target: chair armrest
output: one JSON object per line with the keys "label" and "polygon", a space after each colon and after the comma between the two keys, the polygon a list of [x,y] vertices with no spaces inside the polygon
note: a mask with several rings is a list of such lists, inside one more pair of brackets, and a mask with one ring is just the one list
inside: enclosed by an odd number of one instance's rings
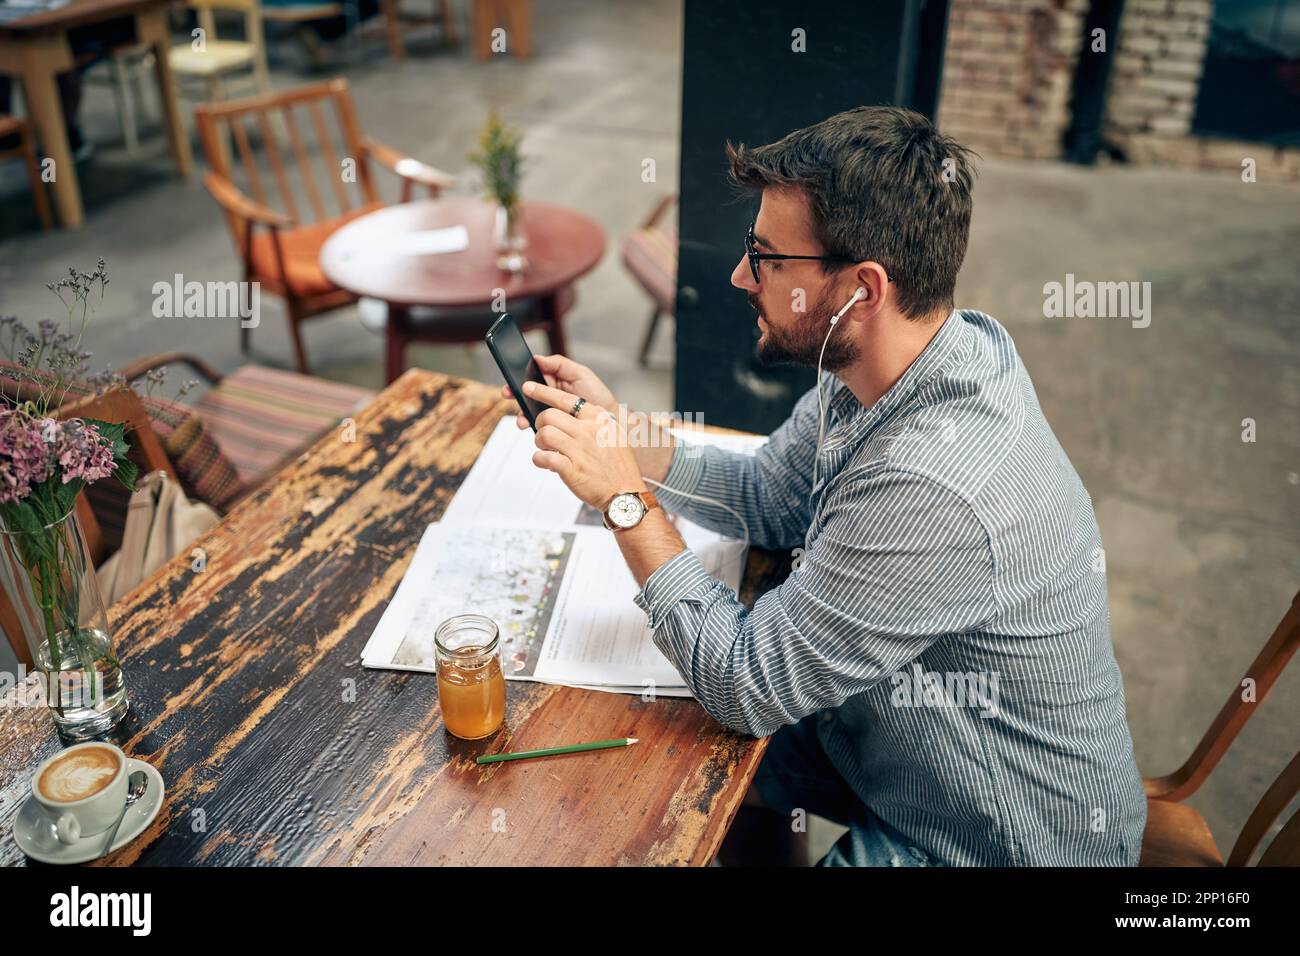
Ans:
{"label": "chair armrest", "polygon": [[362,139],[362,149],[378,162],[403,179],[416,184],[426,186],[435,196],[441,189],[453,187],[457,182],[455,177],[408,156],[368,136]]}
{"label": "chair armrest", "polygon": [[180,352],[169,352],[141,358],[126,364],[118,371],[129,383],[162,366],[179,363],[189,366],[212,384],[218,384],[222,379],[222,374],[214,368],[195,356]]}
{"label": "chair armrest", "polygon": [[204,178],[204,185],[226,212],[242,219],[275,228],[293,225],[293,218],[256,202],[242,193],[237,187],[226,178],[210,171]]}
{"label": "chair armrest", "polygon": [[648,229],[653,228],[658,225],[659,221],[668,210],[677,202],[678,198],[676,194],[671,193],[666,195],[662,196],[650,214],[641,226],[642,229]]}

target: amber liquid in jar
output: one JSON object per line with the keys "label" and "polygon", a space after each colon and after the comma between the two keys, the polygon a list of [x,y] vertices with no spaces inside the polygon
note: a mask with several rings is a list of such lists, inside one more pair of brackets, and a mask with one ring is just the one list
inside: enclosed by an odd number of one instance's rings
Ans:
{"label": "amber liquid in jar", "polygon": [[[444,659],[440,662],[437,675],[439,699],[446,729],[455,736],[466,739],[480,739],[493,733],[503,724],[506,696],[504,679],[498,656],[492,656],[485,661],[480,657],[472,662]],[[462,650],[481,654],[482,647],[471,647]]]}
{"label": "amber liquid in jar", "polygon": [[437,681],[440,706],[446,731],[457,737],[469,740],[481,739],[495,733],[504,723],[506,697],[505,682],[499,654],[497,626],[491,619],[475,615],[461,615],[439,625],[437,636]]}

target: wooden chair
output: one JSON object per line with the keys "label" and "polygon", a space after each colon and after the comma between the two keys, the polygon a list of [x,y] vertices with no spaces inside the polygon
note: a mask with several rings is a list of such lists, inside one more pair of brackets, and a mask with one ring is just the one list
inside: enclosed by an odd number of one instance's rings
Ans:
{"label": "wooden chair", "polygon": [[[183,81],[202,82],[207,100],[215,102],[228,97],[231,82],[250,83],[257,92],[270,93],[271,87],[259,0],[187,0],[187,6],[195,11],[199,26],[204,32],[204,47],[199,51],[190,40],[169,49],[168,61],[178,81],[178,93],[183,92]],[[154,69],[152,48],[147,42],[121,47],[112,51],[108,60],[112,73],[111,79],[127,153],[132,156],[139,151],[137,116],[144,111],[143,76]],[[244,40],[219,38],[214,10],[243,13]]]}
{"label": "wooden chair", "polygon": [[[251,364],[224,375],[193,355],[174,352],[142,358],[119,369],[127,381],[134,381],[163,366],[186,365],[200,375],[211,387],[190,408],[233,472],[238,484],[233,496],[208,501],[196,488],[196,494],[220,510],[252,491],[346,417],[354,415],[375,397],[368,389]],[[186,460],[181,471],[194,471]],[[195,467],[204,467],[204,461],[197,461]]]}
{"label": "wooden chair", "polygon": [[[224,211],[243,269],[244,280],[283,297],[289,314],[290,331],[298,372],[310,373],[299,325],[304,321],[355,301],[356,296],[329,283],[319,266],[320,248],[332,233],[347,222],[385,206],[376,189],[370,166],[372,159],[402,179],[401,201],[410,200],[414,185],[424,186],[434,198],[455,179],[362,134],[346,79],[339,78],[285,91],[200,107],[195,111],[204,150],[211,169],[204,183]],[[306,110],[317,138],[317,156],[337,203],[337,213],[328,214],[294,110]],[[283,211],[271,206],[245,124],[254,123],[274,177]],[[287,161],[297,172],[291,179],[271,120],[275,116],[284,129],[292,148]],[[342,163],[328,130],[323,104],[332,106],[340,129]],[[233,136],[247,185],[241,188],[226,143]],[[344,174],[350,172],[359,190],[359,204],[351,203]],[[251,329],[241,324],[241,349],[249,351]],[[305,192],[311,217],[300,214],[299,191]]]}
{"label": "wooden chair", "polygon": [[451,0],[433,0],[434,13],[430,15],[401,11],[399,0],[380,0],[380,4],[386,41],[391,55],[394,59],[404,59],[406,54],[403,25],[436,24],[440,25],[443,37],[448,44],[457,45],[459,36]]}
{"label": "wooden chair", "polygon": [[652,299],[653,306],[639,354],[639,364],[645,367],[660,318],[664,313],[671,315],[675,312],[676,279],[678,256],[677,232],[668,215],[677,203],[677,195],[671,194],[661,198],[643,224],[623,241],[622,260],[627,269]]}
{"label": "wooden chair", "polygon": [[[261,10],[258,0],[187,0],[187,6],[196,11],[198,22],[205,35],[203,49],[195,49],[192,43],[177,44],[169,52],[169,59],[174,73],[180,78],[204,82],[209,102],[216,102],[226,98],[228,77],[236,76],[252,83],[261,94],[271,93],[271,87]],[[214,14],[215,10],[236,11],[243,14],[245,40],[219,39]]]}
{"label": "wooden chair", "polygon": [[[175,471],[152,428],[148,414],[138,395],[125,387],[101,395],[91,396],[65,405],[59,415],[59,419],[86,418],[127,423],[128,441],[131,447],[129,456],[139,466],[141,475],[160,470],[175,478]],[[92,508],[87,492],[83,491],[76,499],[76,508],[93,564],[97,567],[107,558],[110,550],[106,543],[96,514]],[[18,660],[30,669],[34,663],[15,609],[4,588],[0,588],[0,623]]]}
{"label": "wooden chair", "polygon": [[299,24],[346,15],[342,2],[294,2],[296,3],[267,4],[262,7],[262,17],[264,21],[271,22]]}
{"label": "wooden chair", "polygon": [[[1188,760],[1177,770],[1165,776],[1144,781],[1148,805],[1148,820],[1143,842],[1141,866],[1221,866],[1225,864],[1203,816],[1182,802],[1200,787],[1267,694],[1300,644],[1300,593],[1296,594],[1289,610],[1229,698]],[[1269,830],[1300,790],[1300,753],[1296,754],[1256,806],[1227,858],[1226,866],[1247,866]],[[1295,813],[1259,858],[1259,865],[1300,865],[1300,812]],[[1254,681],[1254,701],[1243,701],[1243,686],[1246,680]]]}
{"label": "wooden chair", "polygon": [[34,143],[30,128],[26,120],[5,114],[0,114],[0,141],[14,136],[18,140],[13,148],[0,152],[0,160],[15,157],[21,157],[25,163],[36,209],[44,231],[49,231],[53,226],[48,199],[38,166]]}
{"label": "wooden chair", "polygon": [[[143,399],[129,388],[73,401],[66,406],[61,417],[87,417],[128,422],[131,456],[143,473],[161,470],[176,478],[187,495],[224,513],[345,419],[355,414],[375,396],[367,389],[250,364],[224,375],[195,356],[174,352],[142,358],[121,367],[120,374],[130,383],[163,366],[186,365],[212,385],[192,406],[151,397]],[[96,567],[120,545],[130,494],[112,479],[91,484],[76,502]],[[30,663],[24,640],[0,587],[0,620],[20,659]],[[6,363],[0,363],[0,391],[17,401],[30,396],[25,387],[6,374]]]}
{"label": "wooden chair", "polygon": [[[154,68],[154,52],[149,43],[138,43],[114,49],[109,56],[107,62],[111,75],[105,80],[112,88],[127,155],[134,156],[139,152],[138,118],[145,112],[145,78]],[[85,83],[95,82],[97,72],[92,70],[85,75]]]}
{"label": "wooden chair", "polygon": [[[403,25],[439,24],[444,38],[450,46],[459,43],[459,33],[451,0],[433,0],[434,12],[430,15],[400,10],[400,0],[379,0],[380,10],[378,29],[382,31],[391,56],[395,59],[405,59],[406,52]],[[311,22],[350,15],[343,2],[326,2],[318,3],[308,0],[302,2],[266,4],[262,9],[263,20],[294,25],[300,28],[300,37],[313,53],[318,53],[318,41],[304,28]],[[368,35],[373,20],[358,25],[354,35],[360,37]]]}

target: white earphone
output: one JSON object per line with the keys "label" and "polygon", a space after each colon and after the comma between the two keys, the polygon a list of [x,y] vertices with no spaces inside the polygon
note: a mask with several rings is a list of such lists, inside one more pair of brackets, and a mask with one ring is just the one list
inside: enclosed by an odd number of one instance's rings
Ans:
{"label": "white earphone", "polygon": [[816,375],[818,395],[819,421],[818,443],[814,460],[813,481],[813,488],[817,484],[819,461],[825,434],[825,418],[826,414],[824,390],[822,386],[822,363],[829,338],[840,318],[860,299],[867,295],[866,287],[859,287],[847,303],[836,313],[830,318],[830,325],[819,356]]}
{"label": "white earphone", "polygon": [[[824,401],[821,385],[821,367],[825,349],[831,332],[837,323],[857,301],[867,295],[867,289],[859,287],[848,302],[830,319],[830,326],[819,357],[817,369],[817,382],[819,402],[819,434],[817,454],[814,460],[813,484],[816,485],[819,458],[824,435],[825,416]],[[748,548],[750,537],[748,526],[742,514],[725,503],[709,497],[683,492],[643,475],[645,481],[653,486],[665,491],[677,494],[688,499],[714,505],[730,513],[738,521],[743,533],[743,548]]]}
{"label": "white earphone", "polygon": [[[860,299],[867,294],[867,290],[863,287],[859,287],[848,302],[830,319],[830,325],[833,327],[844,314]],[[819,371],[820,369],[820,360],[819,362]]]}

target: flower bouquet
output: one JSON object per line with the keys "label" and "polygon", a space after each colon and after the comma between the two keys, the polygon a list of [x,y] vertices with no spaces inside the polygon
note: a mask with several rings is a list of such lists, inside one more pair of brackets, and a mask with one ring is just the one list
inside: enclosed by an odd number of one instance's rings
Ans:
{"label": "flower bouquet", "polygon": [[[77,495],[87,484],[110,477],[133,489],[138,466],[128,459],[124,424],[84,418],[60,418],[63,401],[84,375],[89,354],[80,349],[93,287],[102,295],[108,281],[102,258],[93,274],[70,270],[69,276],[48,286],[68,309],[67,327],[46,318],[33,332],[13,317],[0,317],[0,341],[7,340],[9,361],[2,373],[18,387],[5,390],[6,407],[0,410],[0,576],[12,613],[4,614],[6,630],[20,629],[45,680],[45,696],[61,736],[66,740],[90,739],[110,731],[128,711],[127,695],[86,542],[75,509]],[[119,376],[107,372],[94,380],[100,387],[125,387]]]}

